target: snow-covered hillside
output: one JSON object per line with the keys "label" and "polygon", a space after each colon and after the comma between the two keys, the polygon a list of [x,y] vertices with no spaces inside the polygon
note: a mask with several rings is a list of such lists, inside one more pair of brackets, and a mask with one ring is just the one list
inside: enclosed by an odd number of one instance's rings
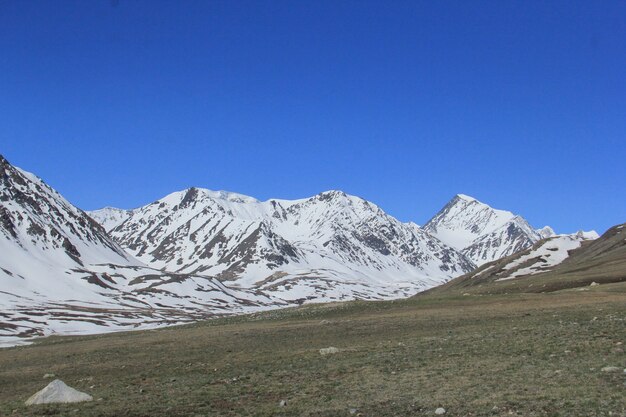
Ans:
{"label": "snow-covered hillside", "polygon": [[524,278],[551,271],[568,259],[574,250],[580,248],[583,243],[595,240],[599,237],[595,231],[587,232],[580,231],[572,234],[558,235],[543,239],[526,249],[505,258],[500,259],[485,265],[451,283],[457,286],[468,286],[484,284],[488,282],[498,282]]}
{"label": "snow-covered hillside", "polygon": [[[285,300],[328,300],[358,298],[383,298],[408,295],[444,282],[453,277],[469,271],[475,267],[462,254],[433,238],[414,224],[401,223],[370,202],[338,191],[324,192],[310,198],[290,201],[273,199],[263,202],[240,194],[191,188],[167,196],[148,205],[131,211],[125,221],[111,227],[110,234],[131,254],[145,263],[163,270],[210,275],[241,288],[261,289]],[[111,217],[106,212],[97,211],[93,218]]]}
{"label": "snow-covered hillside", "polygon": [[101,226],[34,175],[13,167],[0,155],[0,343],[12,343],[22,338],[53,333],[98,332],[175,323],[209,315],[257,310],[286,304],[261,294],[228,288],[214,278],[194,275],[167,273],[145,266],[122,249]]}
{"label": "snow-covered hillside", "polygon": [[570,251],[579,248],[583,241],[598,238],[597,234],[585,233],[572,234],[574,235],[561,235],[548,238],[543,242],[517,258],[508,263],[501,268],[503,277],[497,280],[504,280],[536,274],[550,270],[568,258]]}
{"label": "snow-covered hillside", "polygon": [[480,265],[512,254],[529,247],[542,238],[553,236],[554,232],[549,226],[536,230],[523,218],[508,211],[495,209],[469,196],[458,194],[424,226],[424,230],[463,253],[477,265]]}

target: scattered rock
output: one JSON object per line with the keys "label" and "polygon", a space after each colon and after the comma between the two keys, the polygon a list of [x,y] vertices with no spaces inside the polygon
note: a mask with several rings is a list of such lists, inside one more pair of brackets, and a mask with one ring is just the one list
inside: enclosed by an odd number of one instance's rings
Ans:
{"label": "scattered rock", "polygon": [[600,369],[602,370],[600,371],[610,373],[615,372],[619,372],[621,369],[619,367],[613,366],[607,366]]}
{"label": "scattered rock", "polygon": [[329,347],[327,348],[323,348],[319,350],[319,353],[323,356],[325,356],[331,354],[335,354],[339,352],[339,349],[335,347]]}
{"label": "scattered rock", "polygon": [[44,373],[43,379],[48,379],[55,378],[56,375],[52,373],[46,373],[45,375]]}
{"label": "scattered rock", "polygon": [[88,401],[92,401],[93,397],[85,393],[76,390],[68,386],[62,381],[58,379],[55,379],[43,389],[32,396],[25,402],[26,405],[56,403],[70,403]]}
{"label": "scattered rock", "polygon": [[591,283],[590,286],[598,286],[599,284],[598,283],[594,281],[594,282]]}
{"label": "scattered rock", "polygon": [[446,410],[444,408],[440,407],[436,409],[435,412],[436,415],[442,415],[446,413]]}
{"label": "scattered rock", "polygon": [[330,321],[325,319],[321,321],[320,320],[320,325],[325,325],[330,324]]}
{"label": "scattered rock", "polygon": [[285,400],[281,400],[279,404],[280,407],[285,407],[287,405],[287,401]]}
{"label": "scattered rock", "polygon": [[357,413],[357,409],[355,408],[350,408],[349,411],[350,414],[353,415]]}

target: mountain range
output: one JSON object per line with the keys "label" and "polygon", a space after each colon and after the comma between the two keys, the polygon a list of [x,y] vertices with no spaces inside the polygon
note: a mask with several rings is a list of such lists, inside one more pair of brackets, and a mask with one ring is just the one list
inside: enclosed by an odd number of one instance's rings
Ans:
{"label": "mountain range", "polygon": [[150,327],[195,320],[216,315],[249,312],[310,302],[407,297],[473,271],[476,266],[530,247],[543,238],[555,236],[551,228],[534,229],[524,219],[509,212],[494,209],[470,197],[458,194],[423,227],[397,220],[369,201],[337,191],[327,191],[306,199],[261,201],[240,194],[194,188],[176,192],[145,206],[130,210],[107,208],[86,213],[71,204],[39,178],[14,166],[0,155],[0,338],[6,343],[56,333],[86,333]]}

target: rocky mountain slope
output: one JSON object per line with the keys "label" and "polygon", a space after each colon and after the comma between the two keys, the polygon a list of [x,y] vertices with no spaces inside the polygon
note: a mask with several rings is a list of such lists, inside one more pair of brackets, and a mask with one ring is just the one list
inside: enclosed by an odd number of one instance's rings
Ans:
{"label": "rocky mountain slope", "polygon": [[475,294],[528,292],[547,292],[573,288],[586,289],[590,286],[626,281],[626,223],[612,228],[599,237],[594,233],[584,232],[568,235],[559,235],[540,240],[530,248],[504,258],[488,263],[469,273],[431,290],[430,295],[450,292],[461,292],[468,295]]}
{"label": "rocky mountain slope", "polygon": [[414,224],[401,223],[370,202],[338,191],[325,192],[309,198],[291,201],[274,199],[263,202],[239,194],[192,188],[166,196],[146,206],[124,213],[125,220],[118,222],[119,211],[104,209],[89,214],[110,228],[109,232],[123,248],[142,262],[163,270],[212,276],[237,287],[267,291],[285,300],[367,298],[381,298],[406,295],[439,284],[474,268],[473,264],[457,251],[429,235]]}
{"label": "rocky mountain slope", "polygon": [[61,332],[66,333],[96,331],[100,332],[138,326],[143,327],[185,321],[214,314],[250,311],[286,304],[258,293],[254,293],[228,288],[215,278],[190,274],[169,273],[148,267],[124,251],[106,232],[101,226],[34,175],[14,167],[0,155],[0,342],[13,342],[19,338]]}
{"label": "rocky mountain slope", "polygon": [[523,218],[508,211],[494,209],[487,205],[469,196],[459,194],[444,206],[442,210],[424,225],[424,230],[448,245],[460,251],[477,265],[481,265],[528,248],[541,239],[553,236],[554,232],[549,226],[536,230]]}

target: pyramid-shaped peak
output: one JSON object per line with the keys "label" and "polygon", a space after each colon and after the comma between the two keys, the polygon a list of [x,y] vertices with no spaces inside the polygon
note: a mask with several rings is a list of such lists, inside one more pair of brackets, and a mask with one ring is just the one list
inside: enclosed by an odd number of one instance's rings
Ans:
{"label": "pyramid-shaped peak", "polygon": [[463,200],[469,202],[479,202],[478,200],[473,197],[470,196],[465,194],[458,194],[454,197],[457,199]]}

